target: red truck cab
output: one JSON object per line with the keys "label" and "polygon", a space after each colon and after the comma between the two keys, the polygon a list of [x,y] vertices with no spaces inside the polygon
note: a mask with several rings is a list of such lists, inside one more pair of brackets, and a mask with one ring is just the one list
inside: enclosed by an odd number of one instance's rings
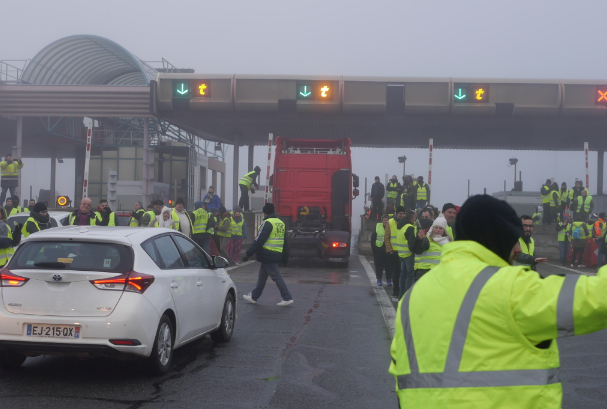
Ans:
{"label": "red truck cab", "polygon": [[272,180],[272,198],[279,217],[285,223],[292,257],[313,258],[321,258],[330,263],[338,263],[345,267],[349,260],[351,240],[352,191],[353,181],[358,179],[352,172],[350,139],[326,140],[307,140],[278,137],[276,141],[274,169]]}

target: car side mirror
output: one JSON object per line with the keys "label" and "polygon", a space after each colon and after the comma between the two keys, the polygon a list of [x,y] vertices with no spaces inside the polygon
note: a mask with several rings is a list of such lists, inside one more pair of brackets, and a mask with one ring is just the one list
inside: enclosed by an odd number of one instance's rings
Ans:
{"label": "car side mirror", "polygon": [[225,258],[218,256],[213,256],[213,261],[216,268],[224,268],[229,264],[227,260]]}

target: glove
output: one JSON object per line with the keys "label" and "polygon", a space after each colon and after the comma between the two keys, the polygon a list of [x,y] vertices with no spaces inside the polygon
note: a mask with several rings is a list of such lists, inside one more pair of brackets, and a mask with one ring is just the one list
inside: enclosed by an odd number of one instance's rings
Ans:
{"label": "glove", "polygon": [[247,262],[249,259],[249,257],[250,256],[246,255],[242,258],[242,262]]}

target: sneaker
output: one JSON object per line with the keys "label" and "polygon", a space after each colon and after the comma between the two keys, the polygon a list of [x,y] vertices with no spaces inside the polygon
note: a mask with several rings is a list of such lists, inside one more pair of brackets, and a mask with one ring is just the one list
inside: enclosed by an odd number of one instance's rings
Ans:
{"label": "sneaker", "polygon": [[570,267],[574,268],[574,264],[571,264]]}
{"label": "sneaker", "polygon": [[585,268],[586,266],[582,264],[577,267],[581,268]]}
{"label": "sneaker", "polygon": [[387,280],[387,286],[392,286],[392,280]]}
{"label": "sneaker", "polygon": [[283,300],[275,305],[280,306],[287,306],[292,304],[295,302],[292,300]]}
{"label": "sneaker", "polygon": [[377,280],[377,285],[378,287],[382,287],[382,280]]}
{"label": "sneaker", "polygon": [[252,298],[252,294],[250,293],[248,294],[243,295],[243,299],[249,302],[250,303],[254,304],[258,303]]}

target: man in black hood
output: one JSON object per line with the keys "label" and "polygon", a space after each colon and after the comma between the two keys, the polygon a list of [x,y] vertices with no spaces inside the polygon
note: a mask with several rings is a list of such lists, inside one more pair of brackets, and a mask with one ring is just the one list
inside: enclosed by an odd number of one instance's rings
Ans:
{"label": "man in black hood", "polygon": [[26,221],[22,230],[22,234],[24,238],[28,237],[31,234],[38,232],[38,231],[48,229],[52,227],[46,204],[42,202],[37,202],[34,207],[34,210],[30,212],[30,217]]}
{"label": "man in black hood", "polygon": [[371,210],[370,219],[373,220],[379,219],[383,214],[383,199],[385,194],[385,190],[384,185],[380,182],[380,178],[376,175],[375,180],[372,186],[370,195],[371,203]]}

